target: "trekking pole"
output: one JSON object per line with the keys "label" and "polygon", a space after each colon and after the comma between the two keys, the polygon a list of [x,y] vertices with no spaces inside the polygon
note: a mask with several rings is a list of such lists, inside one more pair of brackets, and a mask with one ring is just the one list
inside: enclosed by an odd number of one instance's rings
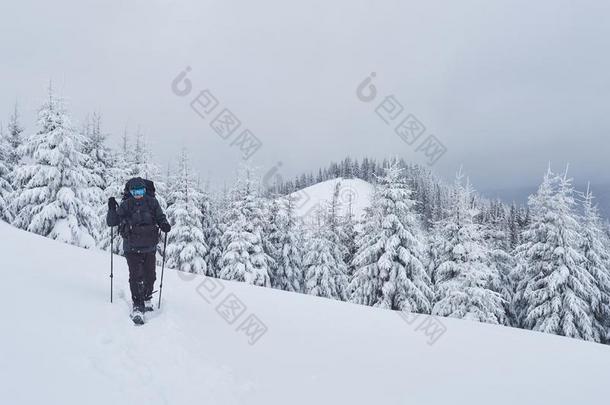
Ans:
{"label": "trekking pole", "polygon": [[111,227],[111,240],[110,242],[111,248],[110,273],[110,302],[113,303],[113,249],[114,251],[113,247],[114,231],[113,233],[114,227]]}
{"label": "trekking pole", "polygon": [[164,270],[166,255],[167,239],[168,235],[169,234],[165,233],[164,244],[163,252],[162,265],[162,272],[160,282],[159,293],[159,297],[158,308],[159,310],[161,305],[161,301],[163,282]]}

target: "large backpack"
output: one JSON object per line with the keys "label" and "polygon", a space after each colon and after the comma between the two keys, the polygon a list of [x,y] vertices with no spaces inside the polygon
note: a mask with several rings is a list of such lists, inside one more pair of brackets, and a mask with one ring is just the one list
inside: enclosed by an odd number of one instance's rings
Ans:
{"label": "large backpack", "polygon": [[[156,245],[158,242],[158,228],[154,221],[154,213],[150,203],[149,199],[145,199],[144,205],[146,206],[153,221],[150,225],[143,228],[135,226],[127,221],[122,222],[119,227],[119,232],[123,238],[141,245],[135,247],[146,247],[152,245]],[[145,184],[146,190],[146,195],[155,199],[155,187],[153,182],[146,179],[142,179]],[[123,201],[128,200],[133,198],[128,187],[129,181],[125,185],[122,197]],[[128,201],[128,206],[134,202]]]}

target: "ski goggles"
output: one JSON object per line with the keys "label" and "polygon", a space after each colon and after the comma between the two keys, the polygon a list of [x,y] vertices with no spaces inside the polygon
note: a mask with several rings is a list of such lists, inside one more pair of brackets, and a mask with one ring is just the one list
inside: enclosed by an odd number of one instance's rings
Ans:
{"label": "ski goggles", "polygon": [[136,189],[131,189],[130,192],[134,197],[140,197],[144,196],[146,191],[145,188],[134,188]]}

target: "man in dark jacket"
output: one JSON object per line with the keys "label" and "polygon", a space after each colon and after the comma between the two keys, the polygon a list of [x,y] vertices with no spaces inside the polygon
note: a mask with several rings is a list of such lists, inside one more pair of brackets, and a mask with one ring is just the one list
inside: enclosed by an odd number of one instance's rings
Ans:
{"label": "man in dark jacket", "polygon": [[129,268],[129,281],[133,304],[134,313],[141,316],[146,309],[152,310],[151,302],[154,284],[156,277],[156,251],[159,240],[159,228],[164,232],[169,232],[171,227],[156,198],[147,192],[145,179],[139,178],[132,178],[127,182],[125,195],[120,206],[113,196],[108,201],[109,210],[106,221],[108,226],[119,226],[120,233],[123,238],[123,247]]}

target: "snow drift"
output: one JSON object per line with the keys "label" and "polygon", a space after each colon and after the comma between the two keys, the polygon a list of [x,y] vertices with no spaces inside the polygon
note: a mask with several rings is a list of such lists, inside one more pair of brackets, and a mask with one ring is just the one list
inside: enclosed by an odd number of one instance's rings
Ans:
{"label": "snow drift", "polygon": [[[419,321],[410,324],[393,312],[195,276],[166,270],[163,307],[142,327],[134,327],[129,318],[127,271],[123,258],[115,257],[115,303],[109,304],[109,253],[85,250],[30,234],[0,223],[1,256],[3,265],[0,302],[3,329],[0,338],[0,401],[5,404],[284,404],[541,404],[602,403],[607,396],[609,347],[555,336],[458,320],[442,319],[446,331],[434,344],[417,326]],[[253,316],[265,327],[255,334],[241,325]],[[238,303],[235,312],[227,311],[227,302]]]}

